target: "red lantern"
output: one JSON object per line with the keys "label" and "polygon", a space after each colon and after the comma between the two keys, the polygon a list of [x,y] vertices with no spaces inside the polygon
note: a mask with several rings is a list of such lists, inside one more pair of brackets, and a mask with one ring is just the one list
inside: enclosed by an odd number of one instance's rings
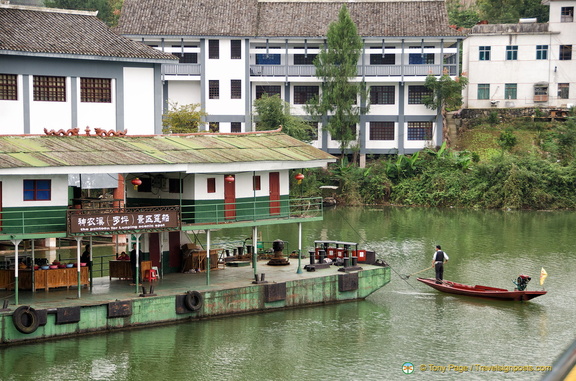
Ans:
{"label": "red lantern", "polygon": [[134,185],[134,189],[137,190],[139,185],[143,184],[142,183],[142,182],[139,178],[135,178],[130,182]]}
{"label": "red lantern", "polygon": [[301,184],[302,180],[306,177],[301,173],[299,173],[295,176],[295,180],[296,179],[298,184]]}
{"label": "red lantern", "polygon": [[225,181],[229,183],[233,183],[235,180],[234,176],[232,175],[228,175],[225,177]]}

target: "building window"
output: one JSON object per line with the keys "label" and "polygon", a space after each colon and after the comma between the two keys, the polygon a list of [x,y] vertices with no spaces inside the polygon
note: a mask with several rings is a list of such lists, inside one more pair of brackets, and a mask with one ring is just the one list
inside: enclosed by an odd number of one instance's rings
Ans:
{"label": "building window", "polygon": [[215,193],[216,191],[216,179],[214,178],[208,178],[207,181],[207,193]]}
{"label": "building window", "polygon": [[183,179],[172,178],[168,178],[168,192],[171,193],[183,193]]}
{"label": "building window", "polygon": [[574,20],[574,7],[562,7],[561,10],[561,22],[573,22]]}
{"label": "building window", "polygon": [[209,40],[209,59],[219,59],[219,40]]}
{"label": "building window", "polygon": [[561,99],[569,99],[569,83],[559,83],[558,86],[558,98]]}
{"label": "building window", "polygon": [[319,96],[319,86],[294,86],[294,104],[306,104],[307,102],[315,97]]}
{"label": "building window", "polygon": [[[281,63],[281,59],[280,54],[271,54],[267,51],[266,53],[257,53],[256,56],[256,64],[259,65],[280,65]],[[266,47],[256,47],[256,49],[267,49]],[[273,47],[275,49],[276,48],[280,48],[278,47]],[[272,48],[272,47],[267,48],[269,49]]]}
{"label": "building window", "polygon": [[414,46],[408,47],[413,51],[418,49],[421,52],[417,53],[410,53],[409,56],[409,64],[434,64],[434,54],[432,53],[423,53],[422,51],[424,47],[424,49],[428,49],[435,48],[432,46],[426,46],[422,47]]}
{"label": "building window", "polygon": [[23,193],[24,201],[47,201],[51,200],[51,180],[24,180],[24,186]]}
{"label": "building window", "polygon": [[219,80],[209,80],[209,99],[219,99]]}
{"label": "building window", "polygon": [[429,90],[426,86],[418,85],[416,86],[409,86],[408,89],[408,104],[423,104],[424,102],[424,98],[431,95],[431,90]]}
{"label": "building window", "polygon": [[370,91],[370,104],[395,104],[395,86],[371,86]]}
{"label": "building window", "polygon": [[[171,53],[175,56],[179,58],[179,63],[189,63],[194,64],[198,63],[198,54],[196,53],[181,52],[179,53]],[[190,46],[183,46],[183,48],[197,48],[197,46],[192,46],[188,45]],[[173,48],[182,48],[182,46],[180,45],[172,45]]]}
{"label": "building window", "polygon": [[547,102],[548,100],[548,85],[546,84],[538,84],[534,86],[534,102]]}
{"label": "building window", "polygon": [[311,121],[307,123],[310,125],[311,129],[309,130],[309,134],[308,138],[311,142],[312,141],[318,140],[318,122],[311,122]]}
{"label": "building window", "polygon": [[112,97],[111,79],[107,78],[81,78],[80,85],[81,95],[80,93],[81,102],[100,103],[111,103],[112,101],[111,97]]}
{"label": "building window", "polygon": [[219,122],[209,122],[208,124],[209,132],[214,133],[218,133],[219,131]]}
{"label": "building window", "polygon": [[517,60],[518,58],[518,46],[512,46],[508,45],[510,46],[506,46],[506,60]]}
{"label": "building window", "polygon": [[152,181],[150,177],[144,177],[146,178],[141,178],[139,179],[143,182],[137,187],[137,192],[141,193],[141,192],[145,193],[149,193],[152,192]]}
{"label": "building window", "polygon": [[231,122],[231,132],[234,133],[238,133],[242,132],[241,127],[241,122]]}
{"label": "building window", "polygon": [[[303,54],[294,54],[294,64],[297,65],[312,65],[314,64],[314,60],[318,54],[314,53],[305,53]],[[304,50],[304,47],[296,47],[296,49],[300,49]]]}
{"label": "building window", "polygon": [[[340,141],[343,133],[347,132],[349,137],[352,139],[356,139],[356,126],[355,124],[347,127],[343,127],[339,130],[335,131],[334,132],[331,136],[331,140],[336,141]],[[347,129],[348,131],[345,130]]]}
{"label": "building window", "polygon": [[240,80],[231,80],[231,99],[241,99],[242,97],[242,87],[241,89],[242,81]]}
{"label": "building window", "polygon": [[549,45],[537,45],[536,48],[536,59],[539,60],[547,60],[548,46]]}
{"label": "building window", "polygon": [[269,96],[277,95],[280,96],[281,94],[281,86],[265,85],[260,85],[262,86],[257,85],[256,88],[256,99],[258,99],[262,98],[263,94],[267,94]]}
{"label": "building window", "polygon": [[505,84],[505,99],[517,99],[517,84],[513,83],[515,84]]}
{"label": "building window", "polygon": [[10,74],[0,74],[0,100],[17,100],[17,76]]}
{"label": "building window", "polygon": [[491,47],[489,46],[480,46],[479,49],[479,60],[482,61],[488,61],[492,58],[490,57],[491,51]]}
{"label": "building window", "polygon": [[433,122],[408,122],[408,126],[407,135],[408,140],[431,140],[432,138]]}
{"label": "building window", "polygon": [[253,190],[256,191],[261,190],[261,176],[257,175],[259,176],[253,176]]}
{"label": "building window", "polygon": [[394,122],[370,122],[369,140],[394,140],[395,138]]}
{"label": "building window", "polygon": [[[395,65],[395,54],[387,54],[378,53],[374,54],[370,54],[370,65]],[[395,47],[390,46],[389,47],[385,47],[385,49],[392,49]],[[371,47],[371,49],[381,49],[378,47]]]}
{"label": "building window", "polygon": [[559,59],[562,60],[571,60],[572,58],[572,45],[560,45],[560,54]]}
{"label": "building window", "polygon": [[242,53],[241,44],[241,40],[231,40],[231,59],[241,59],[242,57],[241,51]]}
{"label": "building window", "polygon": [[478,84],[478,87],[477,98],[480,100],[490,99],[490,84]]}
{"label": "building window", "polygon": [[66,102],[66,77],[38,76],[34,76],[33,81],[33,101],[43,101]]}

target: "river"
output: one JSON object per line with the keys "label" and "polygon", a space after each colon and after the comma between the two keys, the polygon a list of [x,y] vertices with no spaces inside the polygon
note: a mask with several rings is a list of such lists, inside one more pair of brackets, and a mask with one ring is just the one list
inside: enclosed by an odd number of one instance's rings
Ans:
{"label": "river", "polygon": [[[326,210],[324,222],[303,224],[304,251],[313,246],[313,240],[326,239],[360,242],[362,247],[374,251],[393,268],[392,282],[364,301],[172,325],[19,346],[0,348],[0,380],[6,380],[333,380],[540,380],[543,375],[540,367],[549,367],[573,340],[576,305],[573,280],[576,268],[574,239],[575,212],[490,211],[414,208],[337,208]],[[540,289],[539,276],[542,267],[549,274],[543,286],[549,293],[529,302],[498,302],[442,294],[416,281],[416,276],[433,277],[433,270],[411,275],[430,266],[435,244],[440,244],[450,258],[445,270],[445,279],[470,284],[480,284],[512,289],[513,281],[520,273],[532,276],[528,289]],[[297,248],[297,229],[295,225],[278,225],[258,229],[265,241],[286,240],[291,250]],[[238,230],[231,229],[213,232],[214,241],[243,240],[251,234],[250,229]],[[403,372],[406,363],[412,363],[414,372],[408,375]]]}

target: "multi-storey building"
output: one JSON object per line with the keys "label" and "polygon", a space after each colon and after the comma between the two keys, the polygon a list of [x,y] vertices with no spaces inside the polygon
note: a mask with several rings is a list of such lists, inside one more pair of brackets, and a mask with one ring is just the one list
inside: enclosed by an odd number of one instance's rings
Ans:
{"label": "multi-storey building", "polygon": [[576,104],[576,74],[574,60],[574,46],[576,46],[576,23],[574,18],[575,0],[547,0],[550,14],[548,23],[537,23],[535,19],[521,19],[518,24],[490,24],[474,26],[464,42],[463,51],[463,69],[469,77],[469,84],[465,92],[465,107],[470,108],[503,107],[569,107]]}
{"label": "multi-storey building", "polygon": [[[342,5],[346,5],[364,43],[355,81],[365,81],[369,88],[370,112],[362,116],[356,131],[361,154],[411,153],[442,142],[442,121],[438,111],[425,108],[422,99],[429,91],[422,85],[429,74],[438,76],[445,72],[452,76],[459,74],[458,47],[464,35],[448,26],[444,1],[332,1],[214,0],[207,3],[188,0],[125,0],[118,29],[119,33],[179,57],[180,62],[162,65],[165,108],[174,102],[180,105],[199,103],[208,114],[207,120],[213,128],[221,132],[249,131],[253,129],[253,101],[264,93],[277,94],[291,105],[293,113],[308,118],[303,105],[321,90],[320,81],[315,75],[314,59],[325,44],[328,25],[336,20]],[[339,153],[339,143],[317,124],[317,133],[313,138],[314,145],[328,152]]]}

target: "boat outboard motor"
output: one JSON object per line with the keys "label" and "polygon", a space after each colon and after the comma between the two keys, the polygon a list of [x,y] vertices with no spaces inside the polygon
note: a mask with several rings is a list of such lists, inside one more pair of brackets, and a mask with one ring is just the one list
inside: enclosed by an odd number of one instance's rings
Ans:
{"label": "boat outboard motor", "polygon": [[524,291],[526,288],[531,279],[532,278],[526,275],[519,275],[516,281],[516,282],[513,283],[516,284],[518,290],[520,291]]}

